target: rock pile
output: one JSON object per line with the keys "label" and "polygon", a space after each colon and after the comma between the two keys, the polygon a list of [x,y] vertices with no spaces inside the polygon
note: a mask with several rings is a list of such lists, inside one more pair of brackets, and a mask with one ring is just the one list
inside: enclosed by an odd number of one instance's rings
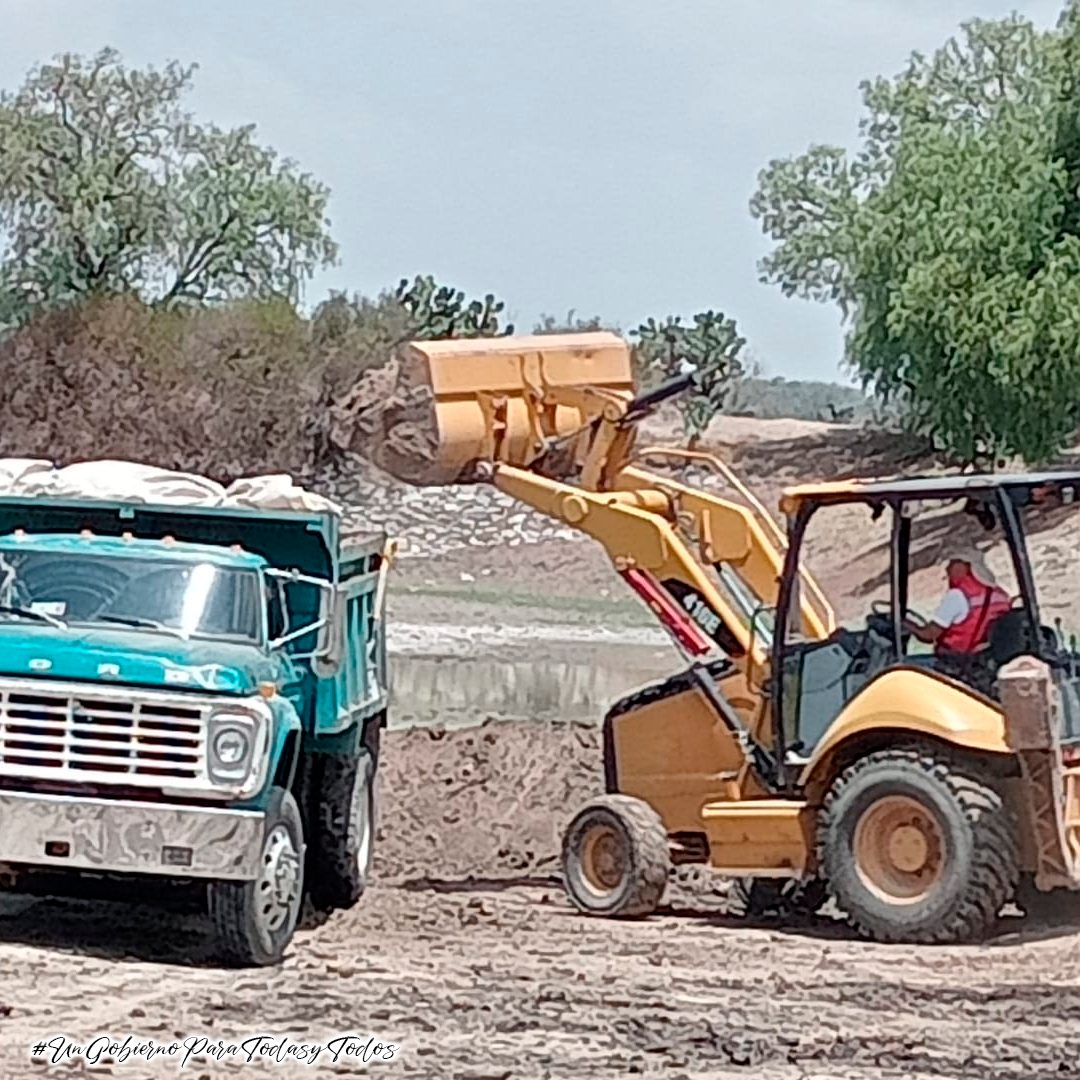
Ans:
{"label": "rock pile", "polygon": [[421,369],[400,353],[383,366],[365,372],[348,396],[332,409],[330,437],[339,449],[362,454],[391,474],[414,484],[427,483],[437,458],[439,444],[433,392]]}
{"label": "rock pile", "polygon": [[436,557],[471,547],[516,546],[550,540],[582,541],[588,538],[564,525],[528,509],[487,484],[440,487],[416,487],[396,479],[360,454],[347,454],[332,475],[321,476],[314,486],[348,508],[345,525],[346,531],[354,535],[383,529],[401,541],[401,558]]}

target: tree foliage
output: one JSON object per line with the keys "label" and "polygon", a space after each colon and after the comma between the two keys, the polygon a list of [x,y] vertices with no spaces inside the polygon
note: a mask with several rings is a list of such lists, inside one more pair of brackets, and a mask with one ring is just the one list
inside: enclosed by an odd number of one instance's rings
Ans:
{"label": "tree foliage", "polygon": [[670,378],[693,370],[692,390],[677,400],[685,433],[692,447],[704,434],[712,418],[723,410],[743,369],[740,354],[746,340],[739,336],[735,322],[721,313],[710,310],[693,316],[692,324],[683,324],[681,316],[669,316],[660,323],[651,317],[630,334],[636,341],[636,351],[639,365],[645,372],[663,378]]}
{"label": "tree foliage", "polygon": [[1070,1],[1055,29],[1042,33],[1019,15],[998,21],[973,20],[929,58],[915,53],[897,78],[865,81],[858,153],[816,144],[801,156],[771,162],[763,171],[750,208],[776,246],[761,264],[762,278],[793,296],[838,303],[847,322],[846,361],[877,394],[908,409],[912,424],[970,462],[986,455],[1017,454],[1037,462],[1054,456],[1077,426],[1080,403],[1080,8]]}
{"label": "tree foliage", "polygon": [[196,69],[172,62],[162,69],[128,70],[110,48],[89,59],[68,53],[32,70],[19,91],[0,93],[0,227],[7,243],[0,252],[0,324],[18,323],[32,313],[93,295],[128,294],[168,306],[241,297],[295,299],[316,268],[333,262],[337,253],[325,219],[328,189],[256,141],[253,125],[225,131],[211,124],[196,124],[180,106]]}
{"label": "tree foliage", "polygon": [[411,318],[413,338],[422,339],[464,338],[512,335],[515,328],[510,324],[501,330],[499,319],[506,305],[489,293],[481,300],[467,300],[464,292],[451,287],[438,285],[433,277],[417,275],[413,281],[401,279],[394,296]]}

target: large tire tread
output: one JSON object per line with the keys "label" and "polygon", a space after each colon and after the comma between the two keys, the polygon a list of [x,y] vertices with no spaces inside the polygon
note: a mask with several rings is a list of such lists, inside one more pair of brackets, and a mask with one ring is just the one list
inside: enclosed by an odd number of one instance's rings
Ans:
{"label": "large tire tread", "polygon": [[[226,965],[238,967],[256,967],[273,965],[279,962],[288,940],[278,949],[266,949],[252,928],[249,906],[251,901],[250,883],[239,881],[214,881],[209,884],[208,903],[208,914],[216,939],[218,954]],[[303,868],[305,839],[301,815],[293,794],[283,789],[277,789],[271,800],[267,816],[267,828],[271,829],[280,820],[291,821],[300,846],[301,868]],[[297,926],[292,926],[288,935],[290,939]]]}
{"label": "large tire tread", "polygon": [[860,935],[884,943],[948,944],[985,938],[995,925],[1002,907],[1014,896],[1019,875],[1019,854],[1017,831],[1000,793],[977,777],[969,764],[948,753],[915,746],[878,751],[858,760],[841,773],[824,799],[818,834],[818,864],[828,870],[830,863],[829,839],[837,825],[835,807],[842,794],[869,770],[886,765],[914,768],[944,784],[973,830],[973,863],[966,887],[946,919],[936,926],[899,931],[889,923],[849,909],[844,898],[833,892],[833,897]]}
{"label": "large tire tread", "polygon": [[639,917],[652,913],[661,901],[671,873],[671,859],[666,830],[658,813],[650,805],[634,797],[617,794],[607,794],[594,799],[575,816],[564,837],[562,860],[565,880],[576,834],[575,824],[590,814],[599,814],[617,821],[629,836],[633,851],[633,859],[626,888],[616,905],[605,910],[579,903],[571,887],[566,888],[571,899],[579,909],[591,914],[603,914],[612,917]]}
{"label": "large tire tread", "polygon": [[356,756],[327,756],[323,767],[316,805],[317,832],[315,842],[312,846],[310,896],[317,909],[347,909],[356,904],[366,890],[370,869],[371,853],[365,868],[358,867],[354,853],[359,840],[356,830],[356,822],[350,818],[351,798],[357,770],[366,768],[372,850],[374,846],[377,804],[374,794],[376,766],[368,752],[362,751]]}

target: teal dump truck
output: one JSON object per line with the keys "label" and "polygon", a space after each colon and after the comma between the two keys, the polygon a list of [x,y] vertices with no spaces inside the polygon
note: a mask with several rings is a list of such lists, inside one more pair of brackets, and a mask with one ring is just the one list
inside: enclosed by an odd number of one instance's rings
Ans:
{"label": "teal dump truck", "polygon": [[9,888],[40,891],[42,879],[76,895],[92,880],[117,881],[134,898],[155,879],[195,891],[204,904],[225,961],[249,966],[276,963],[293,937],[305,896],[320,910],[352,906],[363,892],[372,861],[380,733],[386,722],[388,690],[382,603],[391,552],[382,533],[345,543],[339,509],[301,490],[248,483],[240,492],[122,463],[97,463],[96,473],[38,468],[15,475],[0,462],[0,867]]}

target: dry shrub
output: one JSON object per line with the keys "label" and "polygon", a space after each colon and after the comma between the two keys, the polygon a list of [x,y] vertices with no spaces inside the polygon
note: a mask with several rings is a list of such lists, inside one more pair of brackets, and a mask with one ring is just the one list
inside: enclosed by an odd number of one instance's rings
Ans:
{"label": "dry shrub", "polygon": [[386,301],[330,301],[309,321],[281,302],[247,302],[216,309],[166,312],[150,309],[131,298],[112,297],[44,315],[0,343],[0,401],[3,405],[0,455],[42,457],[62,463],[93,458],[116,457],[200,472],[222,480],[249,473],[283,471],[303,478],[324,465],[334,449],[328,437],[331,405],[345,396],[365,370],[386,361],[400,331],[401,318]]}

